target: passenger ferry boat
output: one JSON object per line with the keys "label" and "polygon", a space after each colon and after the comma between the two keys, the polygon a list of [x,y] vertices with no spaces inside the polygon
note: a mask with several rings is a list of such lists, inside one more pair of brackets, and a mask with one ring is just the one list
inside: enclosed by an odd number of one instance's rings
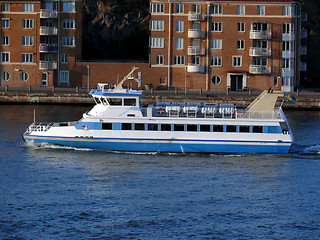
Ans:
{"label": "passenger ferry boat", "polygon": [[136,79],[131,75],[136,68],[131,71],[116,87],[107,88],[107,84],[98,84],[98,88],[90,92],[95,102],[95,106],[89,111],[83,114],[83,118],[76,122],[38,123],[32,123],[23,135],[25,142],[32,145],[51,144],[79,148],[100,149],[114,151],[161,152],[208,153],[287,153],[293,141],[293,137],[286,118],[281,107],[275,107],[277,98],[283,96],[282,91],[265,91],[259,96],[246,108],[240,108],[231,104],[225,104],[189,102],[190,103],[160,102],[152,105],[142,106],[141,102],[142,90],[123,89],[122,84],[129,79]]}

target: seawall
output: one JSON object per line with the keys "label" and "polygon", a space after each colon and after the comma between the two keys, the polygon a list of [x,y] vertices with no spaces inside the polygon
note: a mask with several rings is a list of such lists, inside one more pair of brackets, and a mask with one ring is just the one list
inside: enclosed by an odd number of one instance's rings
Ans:
{"label": "seawall", "polygon": [[[143,92],[142,104],[151,104],[157,102],[200,102],[231,103],[237,105],[248,105],[255,99],[258,93],[250,95],[247,93],[231,93],[228,95],[222,92],[221,93],[193,92],[189,92],[186,94],[173,91],[159,91],[151,93],[150,91]],[[0,93],[0,104],[74,104],[93,105],[94,102],[91,96],[86,93],[76,92],[35,92],[16,92],[4,91]],[[309,93],[307,94],[295,95],[296,99],[297,99],[296,104],[284,103],[282,108],[289,109],[311,109],[320,110],[320,93]],[[278,104],[281,104],[282,99],[278,99]]]}

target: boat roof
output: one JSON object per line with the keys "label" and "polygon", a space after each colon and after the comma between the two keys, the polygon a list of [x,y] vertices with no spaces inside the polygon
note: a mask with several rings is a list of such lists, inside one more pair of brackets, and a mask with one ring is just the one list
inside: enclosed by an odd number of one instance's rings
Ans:
{"label": "boat roof", "polygon": [[142,96],[142,92],[141,90],[125,89],[107,89],[102,88],[98,89],[92,90],[88,93],[91,95],[97,96],[116,97],[140,97]]}

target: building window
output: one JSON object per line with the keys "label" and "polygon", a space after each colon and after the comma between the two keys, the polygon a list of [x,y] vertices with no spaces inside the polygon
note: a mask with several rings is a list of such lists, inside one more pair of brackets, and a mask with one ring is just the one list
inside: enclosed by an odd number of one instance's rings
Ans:
{"label": "building window", "polygon": [[283,77],[282,80],[282,85],[284,86],[288,86],[292,85],[293,81],[293,78],[291,77]]}
{"label": "building window", "polygon": [[221,15],[222,13],[222,5],[214,4],[212,5],[211,6],[211,14],[216,15]]}
{"label": "building window", "polygon": [[235,67],[241,67],[242,65],[242,56],[233,56],[232,59],[232,66]]}
{"label": "building window", "polygon": [[75,46],[75,37],[73,36],[64,36],[62,40],[62,46]]}
{"label": "building window", "polygon": [[265,6],[258,5],[257,8],[257,15],[265,15]]}
{"label": "building window", "polygon": [[176,65],[184,65],[185,63],[185,56],[174,56],[173,60],[173,64]]}
{"label": "building window", "polygon": [[282,68],[285,69],[289,69],[293,67],[294,66],[293,61],[293,59],[287,58],[283,58],[282,61]]}
{"label": "building window", "polygon": [[245,5],[237,5],[237,14],[240,15],[245,15]]}
{"label": "building window", "polygon": [[286,34],[293,34],[294,32],[294,24],[292,23],[283,23],[283,33]]}
{"label": "building window", "polygon": [[151,21],[151,30],[154,31],[163,31],[164,29],[164,21]]}
{"label": "building window", "polygon": [[258,48],[265,48],[263,49],[267,48],[268,44],[266,40],[258,40],[254,39],[253,42],[253,47]]}
{"label": "building window", "polygon": [[9,46],[10,42],[9,36],[2,36],[2,41],[1,42],[2,46]]}
{"label": "building window", "polygon": [[32,29],[34,25],[34,20],[32,19],[23,19],[22,22],[22,28],[27,29]]}
{"label": "building window", "polygon": [[22,36],[22,46],[33,46],[33,36]]}
{"label": "building window", "polygon": [[267,66],[267,58],[257,57],[253,57],[253,65],[256,66]]}
{"label": "building window", "polygon": [[60,71],[60,82],[69,83],[69,71]]}
{"label": "building window", "polygon": [[180,14],[184,13],[184,5],[182,4],[176,4],[176,13]]}
{"label": "building window", "polygon": [[61,56],[61,63],[63,64],[67,64],[68,62],[68,54],[64,53],[62,53]]}
{"label": "building window", "polygon": [[237,31],[240,32],[245,32],[245,23],[243,22],[238,22],[237,25]]}
{"label": "building window", "polygon": [[237,40],[237,50],[244,50],[245,48],[245,40]]}
{"label": "building window", "polygon": [[193,4],[192,7],[192,12],[195,13],[201,13],[201,5],[199,4]]}
{"label": "building window", "polygon": [[200,57],[198,56],[192,56],[191,61],[192,64],[197,66],[200,65]]}
{"label": "building window", "polygon": [[273,85],[276,86],[278,86],[278,77],[274,76],[274,81]]}
{"label": "building window", "polygon": [[292,6],[283,6],[283,15],[286,16],[290,16],[294,15],[294,7]]}
{"label": "building window", "polygon": [[184,30],[184,22],[182,21],[176,21],[176,32],[183,32]]}
{"label": "building window", "polygon": [[214,32],[222,32],[222,22],[211,22],[211,31]]}
{"label": "building window", "polygon": [[282,51],[292,51],[290,52],[294,51],[294,42],[292,41],[283,41],[282,44]]}
{"label": "building window", "polygon": [[162,38],[151,38],[151,45],[150,43],[151,48],[163,48],[164,46],[164,39]]}
{"label": "building window", "polygon": [[34,12],[34,4],[23,4],[23,8],[22,11],[25,12]]}
{"label": "building window", "polygon": [[1,79],[4,81],[9,81],[11,77],[11,76],[9,72],[3,72],[1,75]]}
{"label": "building window", "polygon": [[10,28],[10,19],[6,18],[3,18],[2,21],[2,28]]}
{"label": "building window", "polygon": [[164,13],[164,4],[151,4],[151,13]]}
{"label": "building window", "polygon": [[252,30],[255,31],[267,31],[268,29],[268,23],[262,22],[254,22],[252,25]]}
{"label": "building window", "polygon": [[65,12],[75,12],[75,2],[63,2],[62,11]]}
{"label": "building window", "polygon": [[10,4],[8,3],[3,3],[1,7],[1,11],[4,12],[10,12]]}
{"label": "building window", "polygon": [[21,81],[27,81],[29,78],[29,74],[25,72],[22,72],[19,76]]}
{"label": "building window", "polygon": [[182,50],[183,48],[183,38],[176,38],[176,50]]}
{"label": "building window", "polygon": [[213,66],[218,66],[218,67],[222,66],[222,57],[220,56],[212,56],[210,59],[210,65]]}
{"label": "building window", "polygon": [[22,56],[22,63],[32,63],[33,61],[33,54],[31,53],[23,53]]}
{"label": "building window", "polygon": [[6,63],[10,62],[10,53],[8,52],[1,52],[1,61],[2,63]]}
{"label": "building window", "polygon": [[222,49],[222,39],[211,39],[210,44],[211,49]]}
{"label": "building window", "polygon": [[162,55],[156,55],[156,65],[163,65],[164,63],[163,58],[164,60],[164,56]]}
{"label": "building window", "polygon": [[63,19],[63,23],[62,25],[63,29],[75,29],[76,27],[76,20],[74,19]]}
{"label": "building window", "polygon": [[219,85],[221,82],[221,78],[219,76],[215,75],[216,76],[213,76],[211,80],[214,85]]}

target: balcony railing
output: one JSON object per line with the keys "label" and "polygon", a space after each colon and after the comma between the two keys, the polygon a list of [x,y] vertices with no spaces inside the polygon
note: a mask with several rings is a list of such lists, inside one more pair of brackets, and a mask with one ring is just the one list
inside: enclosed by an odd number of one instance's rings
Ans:
{"label": "balcony railing", "polygon": [[200,73],[204,73],[205,71],[205,66],[201,66],[197,65],[189,64],[187,70],[189,71],[187,72]]}
{"label": "balcony railing", "polygon": [[300,33],[300,37],[303,38],[307,38],[307,30],[305,29],[301,29]]}
{"label": "balcony railing", "polygon": [[57,35],[58,33],[58,29],[55,27],[50,27],[40,26],[40,35]]}
{"label": "balcony railing", "polygon": [[294,77],[294,74],[295,72],[293,68],[283,68],[282,71],[282,77]]}
{"label": "balcony railing", "polygon": [[271,56],[272,50],[271,52],[271,48],[265,48],[255,47],[251,47],[249,52],[250,56]]}
{"label": "balcony railing", "polygon": [[271,30],[262,31],[261,29],[261,31],[257,30],[251,30],[250,33],[250,39],[270,39],[272,38],[272,34]]}
{"label": "balcony railing", "polygon": [[57,69],[57,62],[53,61],[40,61],[39,65],[39,69],[55,70]]}
{"label": "balcony railing", "polygon": [[203,47],[193,46],[189,46],[188,49],[188,55],[205,55],[205,48]]}
{"label": "balcony railing", "polygon": [[295,34],[293,33],[286,33],[282,34],[282,40],[285,41],[291,41],[295,40]]}
{"label": "balcony railing", "polygon": [[300,55],[306,55],[307,53],[307,46],[300,46]]}
{"label": "balcony railing", "polygon": [[282,58],[294,58],[295,56],[295,52],[293,51],[282,51]]}
{"label": "balcony railing", "polygon": [[308,20],[308,16],[307,13],[303,12],[301,14],[301,21],[307,21]]}
{"label": "balcony railing", "polygon": [[40,18],[57,18],[58,14],[58,12],[59,11],[55,10],[50,11],[45,9],[41,9],[40,12]]}
{"label": "balcony railing", "polygon": [[300,71],[307,71],[307,63],[305,62],[300,62]]}
{"label": "balcony railing", "polygon": [[188,20],[191,21],[205,21],[206,17],[207,16],[203,13],[189,12],[188,16]]}
{"label": "balcony railing", "polygon": [[271,68],[270,66],[260,65],[250,65],[249,68],[249,73],[254,74],[271,74]]}
{"label": "balcony railing", "polygon": [[53,44],[45,44],[41,43],[40,46],[39,51],[45,53],[53,53],[57,52],[57,45]]}
{"label": "balcony railing", "polygon": [[205,38],[205,31],[203,30],[194,29],[190,29],[189,31],[188,29],[188,38]]}

